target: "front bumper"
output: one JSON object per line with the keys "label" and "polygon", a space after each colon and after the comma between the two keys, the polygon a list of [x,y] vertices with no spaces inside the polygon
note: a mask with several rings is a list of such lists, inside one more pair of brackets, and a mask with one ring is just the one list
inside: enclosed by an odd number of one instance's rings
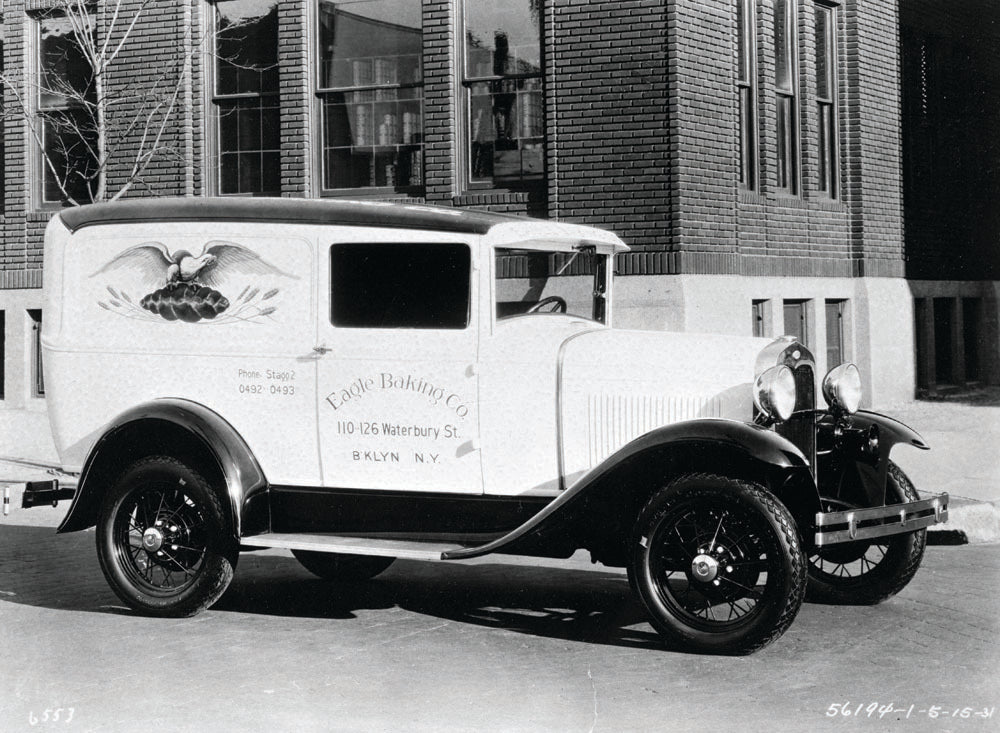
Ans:
{"label": "front bumper", "polygon": [[816,546],[821,547],[906,533],[947,521],[949,495],[945,493],[938,496],[914,502],[870,508],[815,514],[816,530],[814,540]]}

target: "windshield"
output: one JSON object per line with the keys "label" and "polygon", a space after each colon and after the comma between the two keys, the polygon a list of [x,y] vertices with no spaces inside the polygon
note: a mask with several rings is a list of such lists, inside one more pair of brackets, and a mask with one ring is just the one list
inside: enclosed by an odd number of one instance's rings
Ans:
{"label": "windshield", "polygon": [[582,247],[574,251],[541,251],[533,249],[500,248],[496,249],[496,311],[498,320],[515,316],[563,314],[605,322],[608,267],[608,255],[597,254],[592,247]]}

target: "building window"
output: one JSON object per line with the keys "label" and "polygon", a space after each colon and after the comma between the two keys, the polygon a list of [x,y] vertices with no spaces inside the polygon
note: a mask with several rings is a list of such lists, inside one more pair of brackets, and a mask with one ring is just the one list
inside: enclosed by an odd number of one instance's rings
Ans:
{"label": "building window", "polygon": [[955,317],[956,299],[948,297],[937,297],[932,299],[933,304],[935,369],[935,377],[934,381],[938,384],[946,384],[950,385],[955,383],[955,376],[953,368],[953,332]]}
{"label": "building window", "polygon": [[809,346],[809,337],[807,317],[807,309],[808,301],[804,300],[785,300],[783,303],[783,313],[784,335],[792,336],[798,341],[804,345]]}
{"label": "building window", "polygon": [[502,3],[489,3],[478,0],[468,0],[463,4],[464,58],[462,81],[465,120],[464,131],[467,182],[472,186],[491,186],[505,188],[523,188],[544,181],[545,116],[543,86],[542,25],[541,0],[508,0]]}
{"label": "building window", "polygon": [[215,71],[213,105],[217,121],[217,189],[220,194],[278,195],[281,191],[280,156],[280,121],[278,55],[278,23],[277,0],[220,0],[214,3],[215,25]]}
{"label": "building window", "polygon": [[767,300],[752,300],[752,334],[756,337],[766,337],[766,329],[765,312]]}
{"label": "building window", "polygon": [[799,167],[797,83],[797,41],[794,0],[774,0],[774,27],[776,114],[776,186],[780,191],[791,194],[798,193],[798,171]]}
{"label": "building window", "polygon": [[828,370],[843,363],[845,359],[844,348],[844,330],[843,321],[846,301],[840,300],[827,300],[825,304],[826,338],[826,366]]}
{"label": "building window", "polygon": [[[93,24],[75,27],[71,20],[58,11],[48,11],[35,18],[38,79],[35,128],[41,141],[39,198],[42,204],[91,203],[100,172],[98,162],[98,129],[91,111],[96,100],[94,77],[90,63],[82,50],[77,28],[94,37]],[[87,23],[89,18],[80,17],[79,23]]]}
{"label": "building window", "polygon": [[963,317],[963,338],[965,373],[965,381],[974,382],[980,380],[980,339],[982,338],[981,327],[982,300],[978,298],[964,297],[962,301]]}
{"label": "building window", "polygon": [[467,245],[459,243],[416,243],[403,248],[389,244],[367,243],[345,243],[331,246],[331,321],[334,326],[348,328],[386,328],[463,329],[468,326],[470,314],[471,251]]}
{"label": "building window", "polygon": [[321,110],[321,186],[323,190],[369,188],[385,188],[418,194],[423,184],[423,137],[422,0],[368,0],[364,2],[319,0],[319,63],[317,87]]}
{"label": "building window", "polygon": [[31,379],[32,397],[44,397],[45,393],[43,372],[41,339],[42,325],[42,311],[38,309],[29,309],[28,313],[31,324]]}
{"label": "building window", "polygon": [[738,64],[737,84],[739,100],[740,154],[740,186],[747,190],[755,190],[757,186],[757,155],[756,75],[757,64],[756,55],[755,12],[756,0],[737,0]]}
{"label": "building window", "polygon": [[815,5],[816,79],[816,93],[818,133],[818,190],[830,198],[836,198],[839,194],[839,157],[837,100],[839,91],[837,61],[837,21],[836,8],[822,5]]}

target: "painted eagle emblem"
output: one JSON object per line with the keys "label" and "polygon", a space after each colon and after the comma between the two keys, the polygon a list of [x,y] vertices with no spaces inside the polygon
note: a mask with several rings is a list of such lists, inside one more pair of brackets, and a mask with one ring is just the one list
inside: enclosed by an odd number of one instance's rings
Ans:
{"label": "painted eagle emblem", "polygon": [[[299,278],[278,268],[247,247],[231,242],[215,240],[206,243],[197,255],[181,248],[172,252],[162,243],[152,241],[130,247],[117,255],[90,276],[126,271],[137,274],[146,286],[157,289],[142,297],[137,303],[143,310],[170,321],[195,322],[215,318],[229,309],[232,302],[220,292],[230,278],[251,279],[275,275],[295,279]],[[231,316],[246,321],[270,315],[276,307],[252,302],[261,291],[250,284],[237,299],[239,308]],[[117,308],[126,310],[135,302],[125,294],[107,287],[114,297],[110,303],[98,303],[108,310]],[[279,291],[274,289],[260,296],[260,300],[268,300]]]}
{"label": "painted eagle emblem", "polygon": [[216,288],[221,287],[228,275],[265,275],[272,274],[295,278],[267,262],[251,249],[238,244],[217,240],[206,243],[199,254],[195,255],[186,250],[180,249],[171,253],[165,245],[159,242],[149,242],[131,247],[123,251],[94,273],[91,277],[120,269],[139,271],[150,284],[171,285],[186,283],[197,283]]}

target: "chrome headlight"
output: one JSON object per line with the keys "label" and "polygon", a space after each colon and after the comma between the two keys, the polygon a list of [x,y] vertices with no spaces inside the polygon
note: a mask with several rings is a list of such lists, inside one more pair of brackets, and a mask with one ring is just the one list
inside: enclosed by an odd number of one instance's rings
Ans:
{"label": "chrome headlight", "polygon": [[755,404],[762,413],[772,420],[785,421],[791,417],[794,411],[796,400],[796,392],[794,376],[791,369],[783,364],[768,369],[758,376],[755,382],[754,393]]}
{"label": "chrome headlight", "polygon": [[862,389],[860,373],[857,367],[851,363],[845,363],[831,369],[824,378],[822,388],[823,396],[830,408],[848,414],[853,414],[859,409],[862,396]]}

